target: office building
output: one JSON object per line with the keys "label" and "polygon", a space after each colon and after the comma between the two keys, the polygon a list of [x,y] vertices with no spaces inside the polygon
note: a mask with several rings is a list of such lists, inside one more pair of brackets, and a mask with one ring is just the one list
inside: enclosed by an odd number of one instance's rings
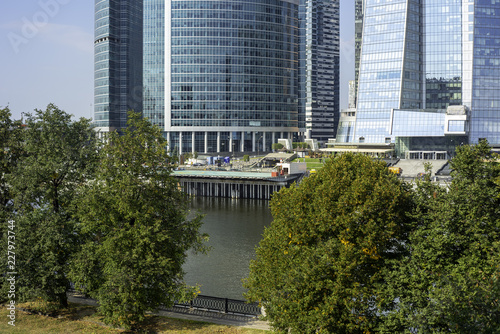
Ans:
{"label": "office building", "polygon": [[355,121],[355,127],[348,128],[347,123],[339,126],[338,141],[350,141],[361,143],[394,143],[398,153],[439,151],[452,152],[458,144],[475,143],[484,138],[494,145],[500,144],[500,47],[498,16],[500,12],[500,3],[489,1],[450,0],[445,2],[417,0],[364,0],[363,26]]}
{"label": "office building", "polygon": [[300,52],[299,81],[300,96],[299,103],[299,113],[301,121],[301,130],[307,139],[316,139],[321,142],[326,142],[329,138],[334,138],[338,124],[340,103],[339,91],[340,77],[340,41],[339,37],[340,25],[340,7],[339,0],[300,0]]}
{"label": "office building", "polygon": [[[96,1],[96,95],[95,120],[102,131],[117,129],[126,121],[125,112],[118,113],[113,110],[126,110],[133,106],[153,123],[161,127],[172,151],[177,153],[196,152],[202,153],[223,152],[256,152],[271,151],[272,144],[281,139],[291,139],[303,141],[304,137],[325,141],[334,136],[339,111],[339,0],[243,0],[223,1],[143,0],[132,5],[127,1]],[[129,87],[137,87],[136,72],[132,68],[142,72],[140,106],[121,99],[115,109],[107,105],[114,93],[103,88],[109,82],[117,83],[115,87],[123,92]],[[98,33],[100,25],[114,27],[118,24],[122,29],[116,29],[130,43],[126,48],[123,40],[116,39],[116,46],[124,50],[119,62],[111,62],[113,52],[107,41]],[[119,72],[118,79],[101,80],[104,75]],[[102,58],[109,63],[100,72]],[[142,16],[142,21],[133,21],[139,12]],[[141,11],[131,12],[136,6],[141,6]],[[137,31],[141,31],[141,39],[135,38]],[[135,63],[140,53],[142,64]],[[112,8],[119,3],[124,5],[118,9]],[[107,43],[104,47],[97,47],[98,43]],[[135,91],[133,97],[139,96]]]}
{"label": "office building", "polygon": [[115,130],[119,131],[126,126],[128,110],[142,111],[142,44],[143,5],[141,0],[95,0],[95,32],[94,49],[95,55],[94,68],[94,120],[96,128],[103,133]]}
{"label": "office building", "polygon": [[[357,85],[359,81],[359,69],[361,54],[361,49],[363,28],[363,24],[364,2],[367,0],[355,0],[355,61],[355,74],[354,87],[349,87],[349,95],[354,94],[354,104],[349,103],[349,108],[355,108],[356,104],[357,94]],[[351,102],[351,96],[349,100]]]}
{"label": "office building", "polygon": [[270,151],[273,143],[282,138],[292,138],[298,131],[298,1],[175,1],[144,0],[144,115],[163,129],[171,150],[176,153],[195,152],[245,152]]}
{"label": "office building", "polygon": [[[171,149],[180,152],[244,152],[271,151],[271,145],[281,138],[291,139],[298,130],[298,0],[273,0],[193,1],[171,0],[165,6],[165,65],[164,82],[165,112],[164,128]],[[145,81],[145,92],[155,90]]]}

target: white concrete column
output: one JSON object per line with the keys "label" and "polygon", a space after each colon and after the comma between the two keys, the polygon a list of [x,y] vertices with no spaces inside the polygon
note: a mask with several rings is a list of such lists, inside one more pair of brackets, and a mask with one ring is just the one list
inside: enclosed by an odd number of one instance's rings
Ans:
{"label": "white concrete column", "polygon": [[229,140],[229,152],[233,152],[233,139],[232,135],[230,135]]}
{"label": "white concrete column", "polygon": [[206,130],[204,138],[204,152],[205,154],[208,153],[208,133]]}
{"label": "white concrete column", "polygon": [[256,133],[254,132],[252,132],[252,152],[256,152]]}
{"label": "white concrete column", "polygon": [[193,130],[192,135],[192,152],[190,153],[194,153],[195,151],[195,134],[196,134]]}
{"label": "white concrete column", "polygon": [[276,143],[275,132],[272,132],[272,144]]}
{"label": "white concrete column", "polygon": [[179,153],[180,155],[183,154],[182,147],[182,142],[183,138],[181,130],[179,133]]}
{"label": "white concrete column", "polygon": [[244,149],[245,145],[244,147],[245,142],[244,137],[245,139],[245,132],[242,131],[241,133],[240,152],[244,152]]}
{"label": "white concrete column", "polygon": [[221,140],[220,135],[221,135],[220,132],[217,132],[217,152],[220,152],[221,141],[220,138]]}
{"label": "white concrete column", "polygon": [[262,146],[264,152],[266,148],[266,132],[263,132],[262,139]]}

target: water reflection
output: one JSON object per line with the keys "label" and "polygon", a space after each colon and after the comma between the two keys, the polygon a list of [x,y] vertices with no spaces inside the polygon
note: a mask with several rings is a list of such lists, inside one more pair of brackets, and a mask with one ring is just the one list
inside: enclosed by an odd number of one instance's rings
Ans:
{"label": "water reflection", "polygon": [[268,201],[257,200],[196,197],[192,201],[191,211],[198,210],[206,215],[201,232],[210,234],[210,240],[208,244],[212,249],[208,255],[196,255],[190,254],[184,267],[186,274],[185,278],[187,283],[193,285],[197,283],[201,285],[201,294],[219,297],[242,299],[244,290],[242,286],[241,280],[248,276],[250,260],[255,257],[255,248],[261,239],[265,227],[269,225],[272,220]]}

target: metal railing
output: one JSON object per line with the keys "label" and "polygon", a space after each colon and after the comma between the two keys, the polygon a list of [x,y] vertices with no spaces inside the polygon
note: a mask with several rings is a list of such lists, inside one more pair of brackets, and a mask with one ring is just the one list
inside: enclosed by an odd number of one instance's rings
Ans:
{"label": "metal railing", "polygon": [[[164,310],[175,311],[176,308],[188,309],[221,313],[246,316],[255,318],[262,315],[261,308],[257,303],[247,303],[246,301],[215,297],[202,295],[198,295],[195,299],[188,303],[174,303],[173,308],[167,308]],[[71,288],[67,291],[72,294],[81,293],[75,288],[73,283],[71,283]],[[86,295],[82,294],[80,298],[90,298]]]}
{"label": "metal railing", "polygon": [[236,314],[248,316],[256,317],[261,315],[261,309],[257,303],[248,303],[244,301],[225,298],[213,297],[212,296],[198,295],[195,299],[188,303],[175,303],[173,307],[178,307],[209,311],[213,312],[231,314]]}

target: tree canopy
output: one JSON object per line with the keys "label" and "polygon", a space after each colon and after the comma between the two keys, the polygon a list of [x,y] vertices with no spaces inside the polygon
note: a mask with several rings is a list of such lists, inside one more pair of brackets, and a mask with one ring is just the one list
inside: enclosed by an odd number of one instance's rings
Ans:
{"label": "tree canopy", "polygon": [[457,155],[451,161],[453,179],[448,189],[435,185],[428,181],[420,182],[416,190],[414,218],[415,228],[410,236],[408,246],[409,251],[408,256],[395,263],[393,270],[389,273],[386,288],[388,301],[397,298],[398,303],[384,310],[385,318],[381,330],[396,332],[408,332],[412,329],[419,332],[483,333],[496,333],[500,325],[500,255],[500,210],[499,195],[500,189],[494,181],[500,176],[500,170],[495,156],[485,141],[473,146],[462,146],[457,148]]}
{"label": "tree canopy", "polygon": [[498,157],[484,141],[475,146],[460,146],[451,162],[453,180],[448,186],[436,184],[427,177],[408,185],[387,174],[386,167],[366,157],[348,154],[330,160],[321,171],[297,186],[282,190],[273,197],[271,205],[274,220],[257,249],[257,258],[251,265],[251,273],[245,285],[249,288],[248,299],[262,302],[272,326],[281,331],[290,330],[294,333],[438,333],[497,333],[500,326],[500,167]]}
{"label": "tree canopy", "polygon": [[328,161],[318,173],[306,179],[299,185],[284,189],[274,195],[271,202],[271,208],[274,219],[270,227],[265,230],[264,236],[257,249],[257,259],[252,262],[250,275],[245,285],[249,290],[247,296],[250,300],[262,302],[272,326],[278,330],[292,329],[294,333],[345,333],[369,331],[377,326],[377,306],[380,302],[377,286],[384,282],[383,272],[389,260],[399,258],[403,252],[408,233],[406,211],[410,210],[412,202],[407,187],[394,176],[389,174],[385,165],[362,155],[345,154]]}
{"label": "tree canopy", "polygon": [[14,161],[5,161],[12,171],[6,175],[13,209],[11,218],[15,221],[17,238],[16,253],[16,269],[20,273],[16,285],[21,301],[37,297],[56,302],[63,306],[67,305],[66,291],[70,287],[67,276],[69,259],[77,247],[78,226],[73,218],[76,209],[74,200],[77,187],[92,176],[96,155],[96,138],[88,120],[83,118],[76,122],[71,121],[71,116],[50,103],[45,110],[36,110],[34,114],[27,114],[24,127],[20,129],[17,122],[3,121],[4,129],[10,128],[10,136],[17,138],[8,153],[11,159],[16,152],[20,152]]}
{"label": "tree canopy", "polygon": [[81,225],[84,244],[81,251],[73,260],[71,276],[77,286],[99,301],[99,308],[106,322],[119,326],[130,327],[143,319],[146,311],[152,311],[161,306],[167,306],[187,295],[193,296],[195,290],[184,285],[182,267],[189,249],[203,250],[202,242],[205,236],[200,234],[201,216],[188,217],[188,199],[181,191],[176,180],[171,174],[171,159],[166,150],[166,143],[159,128],[152,125],[136,113],[130,113],[128,125],[122,136],[111,132],[106,144],[100,151],[100,159],[95,178],[79,191],[80,206],[77,217]]}
{"label": "tree canopy", "polygon": [[[22,132],[22,126],[21,121],[15,121],[11,119],[11,113],[9,107],[0,109],[0,204],[2,208],[0,212],[0,218],[3,223],[13,211],[13,195],[12,190],[8,182],[8,178],[10,177],[23,153],[21,146],[22,142],[21,138]],[[2,228],[5,226],[2,223]]]}

